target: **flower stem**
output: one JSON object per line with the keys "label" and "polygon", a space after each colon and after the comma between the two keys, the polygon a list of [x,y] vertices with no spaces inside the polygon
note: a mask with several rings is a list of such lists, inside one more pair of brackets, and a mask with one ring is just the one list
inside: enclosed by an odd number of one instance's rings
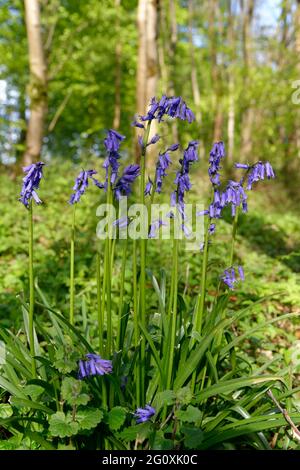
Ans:
{"label": "flower stem", "polygon": [[35,301],[34,284],[33,255],[33,222],[32,199],[29,204],[29,340],[30,352],[32,360],[32,374],[35,379],[36,377],[36,366],[34,356],[35,356],[34,333],[34,324],[33,320],[34,316],[34,303]]}
{"label": "flower stem", "polygon": [[123,243],[122,265],[121,271],[120,288],[120,292],[118,310],[118,324],[117,339],[117,343],[116,347],[118,352],[121,348],[121,326],[122,322],[123,304],[124,291],[125,275],[126,262],[127,252],[127,236],[126,239]]}
{"label": "flower stem", "polygon": [[75,295],[74,286],[74,257],[75,235],[75,222],[76,206],[74,203],[73,207],[72,220],[71,237],[70,258],[70,316],[69,320],[72,326],[74,323],[74,299]]}
{"label": "flower stem", "polygon": [[170,343],[169,356],[167,377],[166,388],[168,390],[171,388],[173,371],[174,357],[175,353],[176,335],[177,311],[177,303],[178,281],[178,239],[174,237],[173,242],[173,302],[173,306],[171,314],[172,315],[171,320],[170,339]]}
{"label": "flower stem", "polygon": [[[146,298],[145,293],[146,289],[145,285],[146,275],[146,240],[144,239],[142,234],[140,241],[140,261],[141,265],[140,280],[140,321],[143,327],[146,328]],[[146,148],[150,132],[151,125],[151,121],[149,121],[146,129],[143,141],[143,146],[141,156],[140,166],[141,170],[140,191],[140,202],[144,208],[145,202],[145,166]],[[144,335],[141,340],[141,360],[140,364],[141,396],[141,401],[144,405],[145,395],[145,355],[146,345]]]}
{"label": "flower stem", "polygon": [[[208,217],[205,228],[205,232],[203,252],[201,274],[201,287],[199,296],[197,300],[197,306],[195,318],[194,323],[194,330],[201,335],[202,329],[203,316],[205,304],[207,277],[208,254],[209,252],[209,230],[211,219]],[[192,376],[192,389],[194,392],[196,381],[196,377],[197,371],[195,370]],[[192,343],[194,346],[194,341]]]}
{"label": "flower stem", "polygon": [[[110,358],[112,351],[112,329],[111,306],[111,270],[112,272],[111,263],[111,248],[112,244],[111,236],[112,232],[111,227],[112,220],[109,214],[109,223],[108,236],[105,241],[105,255],[106,261],[105,265],[106,271],[106,303],[107,325],[107,353]],[[110,215],[110,207],[112,198],[111,183],[111,166],[108,170],[107,195],[107,210]]]}
{"label": "flower stem", "polygon": [[[134,238],[133,243],[133,309],[134,331],[134,340],[135,350],[137,351],[139,344],[139,331],[138,300],[138,296],[137,273],[137,250],[136,241]],[[141,404],[140,397],[140,375],[139,354],[136,359],[135,368],[135,372],[136,394],[136,405],[138,408]]]}
{"label": "flower stem", "polygon": [[104,324],[103,317],[102,303],[101,282],[101,257],[99,251],[97,254],[96,264],[97,263],[96,269],[97,273],[97,305],[98,323],[98,327],[99,347],[99,351],[101,355],[103,352],[103,322]]}
{"label": "flower stem", "polygon": [[229,266],[230,268],[233,264],[234,258],[234,252],[236,236],[238,223],[239,213],[239,207],[237,207],[232,227],[231,247],[230,250]]}

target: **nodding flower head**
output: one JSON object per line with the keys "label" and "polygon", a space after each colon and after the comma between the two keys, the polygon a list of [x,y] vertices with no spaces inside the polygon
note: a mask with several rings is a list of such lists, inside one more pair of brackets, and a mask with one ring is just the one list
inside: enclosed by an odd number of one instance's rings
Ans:
{"label": "nodding flower head", "polygon": [[193,113],[181,97],[168,97],[164,94],[159,101],[154,97],[151,100],[148,111],[146,115],[140,117],[141,121],[151,121],[157,119],[160,123],[165,115],[174,118],[178,118],[182,120],[188,121],[190,123],[194,121],[195,117]]}
{"label": "nodding flower head", "polygon": [[210,179],[212,184],[218,186],[220,185],[220,174],[219,174],[221,158],[222,160],[225,156],[225,149],[223,141],[214,143],[212,149],[210,153],[209,163],[209,167],[208,171]]}
{"label": "nodding flower head", "polygon": [[148,421],[151,417],[155,415],[156,411],[155,408],[151,407],[148,403],[145,407],[146,408],[137,408],[136,412],[134,414],[137,424],[139,424]]}
{"label": "nodding flower head", "polygon": [[126,195],[127,196],[131,193],[132,189],[132,185],[135,180],[140,174],[140,166],[135,164],[135,165],[131,164],[125,168],[122,175],[117,182],[114,189],[116,199],[119,200],[122,195]]}
{"label": "nodding flower head", "polygon": [[90,353],[86,355],[87,360],[79,360],[79,367],[78,378],[81,380],[87,377],[97,375],[103,375],[108,374],[112,372],[112,361],[103,359],[99,355]]}
{"label": "nodding flower head", "polygon": [[96,186],[100,188],[104,188],[104,185],[97,180],[94,176],[97,172],[94,170],[82,170],[77,177],[73,189],[75,191],[71,196],[69,203],[72,205],[79,202],[81,197],[85,192],[87,188],[89,183],[89,179],[91,179]]}
{"label": "nodding flower head", "polygon": [[166,171],[171,164],[172,162],[170,156],[170,152],[176,151],[178,149],[179,145],[178,144],[174,144],[167,148],[167,149],[164,153],[160,153],[156,167],[155,184],[156,182],[156,192],[161,194],[163,178],[167,175]]}
{"label": "nodding flower head", "polygon": [[30,202],[33,198],[36,203],[41,204],[42,202],[35,191],[39,189],[40,182],[43,176],[43,170],[44,162],[38,162],[33,164],[32,164],[23,168],[24,173],[26,174],[23,179],[23,183],[21,191],[19,200],[23,203],[26,208],[28,208]]}
{"label": "nodding flower head", "polygon": [[251,169],[248,174],[247,186],[247,190],[251,190],[254,183],[260,180],[275,178],[275,174],[271,165],[269,162],[264,163],[260,161],[255,164]]}
{"label": "nodding flower head", "polygon": [[117,178],[119,166],[120,166],[118,161],[120,157],[119,153],[120,144],[126,137],[122,135],[116,131],[111,129],[107,131],[106,137],[104,140],[104,144],[106,148],[107,152],[107,156],[103,164],[106,171],[106,182],[104,186],[106,190],[108,182],[109,168],[111,168],[111,173],[110,184],[114,184]]}
{"label": "nodding flower head", "polygon": [[108,152],[118,152],[121,143],[125,138],[126,137],[122,135],[116,131],[112,129],[111,129],[107,131],[106,139],[105,137],[104,142],[104,144]]}
{"label": "nodding flower head", "polygon": [[174,182],[177,186],[177,189],[172,193],[171,198],[171,205],[175,205],[177,202],[182,214],[182,218],[184,218],[184,199],[185,193],[191,189],[191,183],[189,177],[190,164],[198,160],[197,151],[199,145],[198,141],[191,141],[188,145],[184,152],[183,158],[179,160],[181,165],[181,170],[178,171]]}
{"label": "nodding flower head", "polygon": [[[245,279],[244,272],[242,266],[238,266],[237,268],[232,266],[224,270],[223,274],[219,277],[223,282],[230,290],[234,290],[235,286],[235,284],[239,282],[240,281],[244,281]],[[236,270],[237,272],[239,277],[237,279],[236,274]]]}

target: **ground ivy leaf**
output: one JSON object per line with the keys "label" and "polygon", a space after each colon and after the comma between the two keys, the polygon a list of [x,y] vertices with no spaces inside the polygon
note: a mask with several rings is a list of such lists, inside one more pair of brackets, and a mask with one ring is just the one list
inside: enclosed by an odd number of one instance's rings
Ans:
{"label": "ground ivy leaf", "polygon": [[97,426],[98,423],[100,423],[103,417],[103,411],[92,408],[84,408],[86,409],[81,409],[77,411],[76,416],[76,420],[78,423],[80,429],[83,430],[88,430],[93,428]]}
{"label": "ground ivy leaf", "polygon": [[202,413],[201,412],[198,408],[191,405],[189,405],[186,410],[180,410],[176,411],[175,416],[180,420],[184,422],[195,423],[196,425],[200,425],[202,417]]}
{"label": "ground ivy leaf", "polygon": [[62,412],[59,411],[52,415],[49,420],[50,425],[49,430],[52,436],[67,437],[74,435],[78,433],[79,427],[78,423],[72,420],[72,415],[66,415]]}
{"label": "ground ivy leaf", "polygon": [[123,424],[126,418],[127,413],[125,409],[119,406],[117,406],[110,410],[109,414],[108,415],[108,423],[111,430],[119,430],[120,428]]}
{"label": "ground ivy leaf", "polygon": [[176,397],[177,399],[180,403],[188,405],[191,401],[193,397],[193,394],[189,386],[187,386],[180,389],[176,392]]}
{"label": "ground ivy leaf", "polygon": [[126,428],[118,434],[121,439],[132,441],[138,439],[141,443],[146,439],[148,438],[152,430],[152,425],[149,421],[144,423],[140,424]]}
{"label": "ground ivy leaf", "polygon": [[169,406],[175,403],[176,395],[174,391],[170,390],[164,390],[166,391],[159,392],[156,396],[153,405],[157,412],[157,414],[164,405]]}
{"label": "ground ivy leaf", "polygon": [[77,406],[82,405],[86,405],[90,399],[89,395],[82,393],[81,394],[83,385],[82,382],[71,377],[67,377],[63,379],[61,390],[62,397],[68,404],[72,406],[77,405]]}

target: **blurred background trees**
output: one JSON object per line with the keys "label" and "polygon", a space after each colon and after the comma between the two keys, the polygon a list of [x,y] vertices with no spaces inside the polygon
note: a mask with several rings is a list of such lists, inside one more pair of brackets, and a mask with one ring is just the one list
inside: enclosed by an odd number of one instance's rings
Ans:
{"label": "blurred background trees", "polygon": [[41,141],[43,158],[57,157],[78,159],[91,154],[101,155],[103,130],[113,126],[127,135],[128,150],[133,151],[134,130],[128,127],[136,112],[143,113],[151,96],[163,93],[182,95],[195,112],[198,121],[187,130],[191,135],[182,135],[183,130],[176,124],[169,124],[174,141],[180,136],[186,140],[191,137],[200,139],[202,156],[207,155],[213,140],[225,140],[229,159],[247,160],[268,159],[287,176],[300,170],[300,105],[292,102],[293,82],[300,79],[300,0],[100,0],[87,0],[83,3],[72,0],[0,0],[0,58],[0,157],[3,165],[33,160],[39,157]]}

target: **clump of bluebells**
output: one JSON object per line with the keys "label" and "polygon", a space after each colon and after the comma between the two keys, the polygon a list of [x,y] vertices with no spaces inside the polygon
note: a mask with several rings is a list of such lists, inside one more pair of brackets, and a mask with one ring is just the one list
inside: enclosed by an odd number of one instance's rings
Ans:
{"label": "clump of bluebells", "polygon": [[[172,274],[170,278],[168,309],[164,308],[167,300],[160,294],[161,342],[153,355],[154,361],[158,366],[161,382],[152,382],[154,374],[147,372],[153,361],[150,355],[157,346],[156,341],[149,340],[152,326],[149,305],[145,300],[147,294],[146,277],[146,244],[134,242],[133,293],[129,304],[124,306],[125,278],[129,256],[127,242],[123,246],[122,264],[117,295],[117,299],[113,298],[115,292],[112,288],[111,274],[115,258],[119,252],[110,241],[105,240],[105,247],[97,259],[97,299],[99,354],[90,352],[76,362],[80,386],[90,385],[95,392],[94,401],[101,397],[103,409],[107,411],[111,405],[120,408],[126,403],[126,413],[135,419],[137,425],[156,419],[159,414],[155,401],[156,390],[174,392],[174,410],[177,406],[178,378],[174,358],[179,359],[176,363],[182,371],[181,362],[188,364],[182,368],[189,371],[189,364],[198,362],[188,356],[182,362],[181,351],[197,353],[197,345],[190,340],[181,348],[181,333],[184,329],[180,323],[182,317],[178,307],[178,244],[173,244]],[[73,226],[71,244],[70,291],[70,329],[74,334],[74,301],[75,297],[74,284],[75,205],[79,202],[91,183],[106,194],[107,201],[117,206],[122,196],[130,196],[137,181],[140,185],[140,202],[146,201],[148,205],[152,203],[156,194],[160,195],[166,189],[165,180],[174,166],[176,173],[173,189],[169,195],[171,208],[168,217],[172,219],[179,215],[182,230],[187,238],[186,204],[187,194],[192,187],[191,176],[191,167],[199,161],[199,143],[196,139],[189,142],[176,163],[175,152],[181,148],[179,143],[167,144],[157,152],[157,159],[153,173],[146,175],[145,164],[129,164],[120,172],[121,148],[126,136],[110,128],[104,140],[106,155],[103,165],[103,181],[95,169],[81,170],[76,179],[69,202],[73,207]],[[224,287],[233,290],[245,279],[243,267],[235,262],[233,247],[239,211],[248,212],[248,195],[258,181],[276,177],[270,162],[236,163],[235,168],[244,172],[237,181],[224,179],[222,172],[222,163],[226,157],[224,142],[215,142],[209,156],[208,176],[211,186],[212,196],[204,211],[198,212],[197,216],[205,216],[206,226],[205,237],[201,247],[203,254],[199,256],[202,263],[201,276],[201,287],[195,307],[195,312],[191,321],[192,332],[203,334],[202,328],[208,263],[208,248],[217,231],[218,222],[223,216],[225,208],[230,208],[233,219],[233,232],[230,258],[219,277]],[[139,136],[141,159],[145,159],[148,147],[162,143],[158,133],[150,137],[151,123],[155,120],[159,123],[171,119],[179,119],[190,124],[196,117],[181,97],[168,97],[164,95],[160,99],[152,98],[147,114],[137,118],[133,123],[144,135]],[[38,204],[42,203],[36,192],[43,176],[43,161],[25,167],[20,201],[28,208],[32,198]],[[203,391],[206,378],[206,368],[201,377],[201,385],[197,374],[200,368],[200,361],[190,375],[184,376],[180,387],[189,387],[193,393]],[[167,223],[161,217],[157,220],[147,220],[147,239],[156,238],[159,229]],[[127,214],[112,223],[120,229],[126,228],[131,220]],[[163,423],[168,423],[169,417],[166,412],[167,405],[162,412]],[[112,319],[116,320],[118,334],[114,335]],[[76,412],[75,404],[71,421],[74,427]],[[30,348],[32,360],[35,361],[34,348]],[[63,425],[69,425],[67,414]],[[131,321],[130,332],[124,333]],[[149,387],[153,393],[149,401]],[[32,327],[31,345],[34,340]],[[92,347],[84,350],[96,351]],[[75,367],[72,371],[74,381]],[[84,339],[85,349],[88,342]],[[154,284],[158,292],[158,283]],[[124,340],[127,333],[129,339]]]}

